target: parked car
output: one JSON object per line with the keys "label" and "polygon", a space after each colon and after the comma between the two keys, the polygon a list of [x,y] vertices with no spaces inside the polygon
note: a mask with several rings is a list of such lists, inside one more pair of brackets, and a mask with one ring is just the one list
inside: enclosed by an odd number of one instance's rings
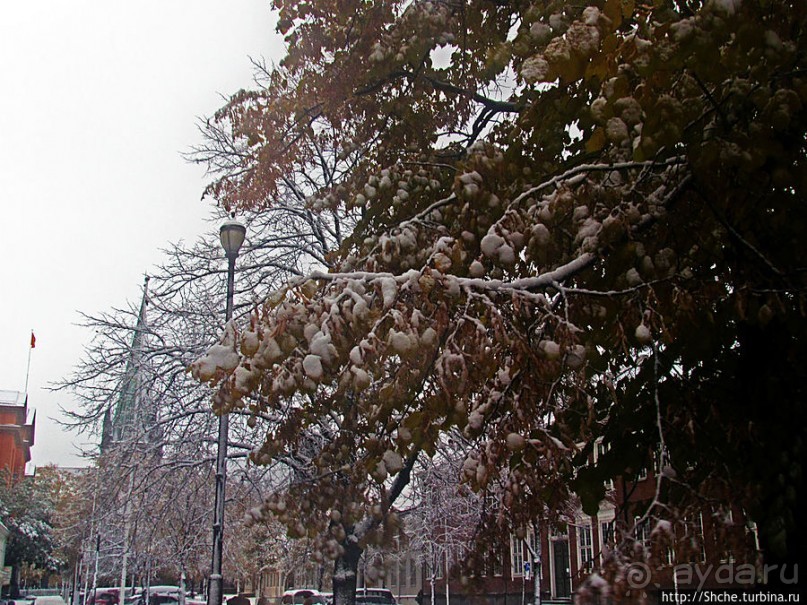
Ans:
{"label": "parked car", "polygon": [[124,605],[173,605],[179,602],[179,587],[171,585],[156,585],[148,587],[148,590],[143,589],[132,595],[127,596],[124,601]]}
{"label": "parked car", "polygon": [[98,587],[95,589],[89,591],[89,595],[86,602],[86,605],[119,605],[119,587]]}
{"label": "parked car", "polygon": [[356,592],[356,605],[397,605],[393,594],[390,589],[380,588],[359,588]]}
{"label": "parked car", "polygon": [[0,600],[0,603],[7,605],[33,605],[35,602],[35,597],[30,597],[22,596],[15,599],[6,599]]}
{"label": "parked car", "polygon": [[293,589],[284,592],[281,601],[282,605],[306,605],[325,604],[325,599],[322,593],[314,589]]}

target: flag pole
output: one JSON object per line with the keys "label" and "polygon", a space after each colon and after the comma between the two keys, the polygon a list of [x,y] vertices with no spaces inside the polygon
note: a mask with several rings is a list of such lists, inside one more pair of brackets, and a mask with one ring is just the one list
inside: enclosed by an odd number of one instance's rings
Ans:
{"label": "flag pole", "polygon": [[32,329],[31,335],[30,345],[28,355],[26,374],[24,393],[27,398],[29,376],[30,372],[31,354],[33,348],[35,348],[35,344],[36,338]]}

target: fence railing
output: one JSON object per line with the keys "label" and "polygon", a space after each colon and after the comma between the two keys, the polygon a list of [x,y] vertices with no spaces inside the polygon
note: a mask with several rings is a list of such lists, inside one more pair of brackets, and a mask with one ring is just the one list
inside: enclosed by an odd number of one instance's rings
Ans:
{"label": "fence railing", "polygon": [[46,596],[59,596],[61,593],[61,589],[57,588],[50,588],[46,589],[23,589],[22,591],[24,595],[29,597]]}

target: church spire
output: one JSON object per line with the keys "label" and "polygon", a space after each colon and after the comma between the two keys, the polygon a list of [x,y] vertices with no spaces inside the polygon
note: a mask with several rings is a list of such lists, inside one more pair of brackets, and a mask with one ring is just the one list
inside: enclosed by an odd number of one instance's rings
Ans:
{"label": "church spire", "polygon": [[149,276],[145,276],[143,288],[143,293],[125,370],[121,381],[118,399],[114,407],[114,416],[108,409],[105,415],[102,435],[101,452],[108,450],[114,443],[130,439],[139,433],[143,423],[142,396],[142,356],[145,338],[148,331],[147,312],[149,301],[149,294],[148,290]]}

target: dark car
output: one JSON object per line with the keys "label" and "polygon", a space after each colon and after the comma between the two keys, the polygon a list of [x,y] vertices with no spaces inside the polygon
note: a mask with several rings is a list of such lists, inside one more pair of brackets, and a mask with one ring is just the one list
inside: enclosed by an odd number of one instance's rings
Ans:
{"label": "dark car", "polygon": [[119,605],[119,589],[117,588],[103,587],[105,588],[97,588],[93,591],[91,591],[87,600],[87,605]]}

